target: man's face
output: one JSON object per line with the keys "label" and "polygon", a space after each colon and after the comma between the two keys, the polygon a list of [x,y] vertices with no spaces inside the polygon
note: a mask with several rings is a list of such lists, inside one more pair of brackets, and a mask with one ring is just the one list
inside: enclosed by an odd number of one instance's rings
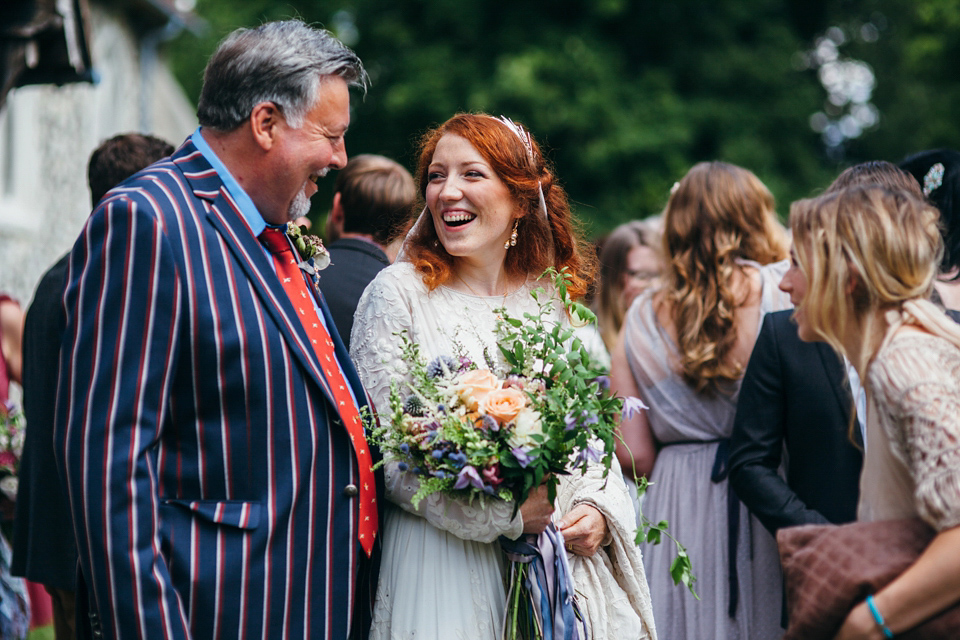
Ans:
{"label": "man's face", "polygon": [[273,171],[272,194],[273,210],[262,212],[267,221],[274,224],[282,224],[305,215],[310,209],[309,199],[318,191],[316,181],[331,168],[339,169],[346,165],[347,159],[344,142],[344,136],[349,125],[349,93],[347,83],[341,78],[332,76],[325,79],[319,86],[317,103],[307,113],[300,129],[293,129],[282,117],[279,125],[275,144],[268,155]]}

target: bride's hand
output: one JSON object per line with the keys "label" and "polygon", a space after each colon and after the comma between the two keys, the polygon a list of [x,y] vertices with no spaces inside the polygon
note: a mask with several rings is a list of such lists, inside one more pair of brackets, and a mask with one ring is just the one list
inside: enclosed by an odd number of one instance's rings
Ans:
{"label": "bride's hand", "polygon": [[557,523],[558,529],[562,532],[567,550],[580,556],[589,557],[595,554],[608,536],[608,527],[604,516],[599,510],[589,504],[578,504]]}
{"label": "bride's hand", "polygon": [[526,499],[520,506],[520,511],[523,523],[523,533],[541,534],[551,521],[554,510],[548,499],[547,487],[544,483],[536,489],[531,490]]}

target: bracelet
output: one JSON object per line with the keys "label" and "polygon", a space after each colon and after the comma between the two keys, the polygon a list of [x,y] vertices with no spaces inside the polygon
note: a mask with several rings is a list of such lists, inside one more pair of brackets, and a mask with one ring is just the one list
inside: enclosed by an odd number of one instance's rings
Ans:
{"label": "bracelet", "polygon": [[886,638],[891,639],[895,638],[894,634],[886,624],[883,617],[877,609],[873,595],[869,595],[866,599],[866,603],[876,623],[879,627]]}

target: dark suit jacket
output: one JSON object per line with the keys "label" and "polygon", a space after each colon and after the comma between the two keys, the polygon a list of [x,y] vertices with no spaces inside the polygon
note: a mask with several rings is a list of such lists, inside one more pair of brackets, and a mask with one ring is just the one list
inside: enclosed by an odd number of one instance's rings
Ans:
{"label": "dark suit jacket", "polygon": [[70,591],[74,590],[77,564],[77,553],[69,510],[54,456],[53,436],[60,347],[65,324],[62,302],[66,281],[68,255],[63,257],[41,277],[26,316],[23,340],[23,397],[24,413],[28,425],[19,470],[19,480],[14,527],[12,573],[42,584]]}
{"label": "dark suit jacket", "polygon": [[[154,164],[110,192],[92,213],[71,254],[65,302],[67,320],[60,365],[55,443],[61,473],[66,482],[85,584],[105,638],[251,638],[344,639],[351,627],[363,551],[358,544],[357,461],[320,362],[267,254],[210,164],[189,139],[170,158]],[[361,407],[369,402],[346,350],[334,329],[335,354]],[[320,302],[328,326],[334,323]]]}
{"label": "dark suit jacket", "polygon": [[[843,361],[825,342],[802,342],[791,319],[792,309],[766,315],[741,386],[731,443],[730,480],[740,498],[765,527],[773,533],[781,527],[812,523],[841,523],[855,520],[863,453],[848,438],[852,401]],[[777,473],[785,447],[787,456],[786,481]],[[859,428],[855,428],[855,437],[859,440]]]}
{"label": "dark suit jacket", "polygon": [[331,265],[320,273],[320,287],[339,332],[349,350],[353,318],[360,298],[365,288],[381,270],[390,264],[386,254],[375,244],[356,238],[341,238],[328,247],[331,258]]}

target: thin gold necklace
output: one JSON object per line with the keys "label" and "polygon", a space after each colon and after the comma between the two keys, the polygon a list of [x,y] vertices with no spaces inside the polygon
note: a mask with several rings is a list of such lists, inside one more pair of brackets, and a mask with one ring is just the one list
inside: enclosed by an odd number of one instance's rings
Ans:
{"label": "thin gold necklace", "polygon": [[[498,313],[496,308],[492,307],[488,301],[488,298],[496,296],[484,296],[476,292],[456,271],[454,274],[457,279],[466,286],[470,293],[481,300],[499,319],[503,317]],[[506,299],[509,294],[509,286],[505,284],[505,291],[502,298],[502,303],[500,308],[505,308],[506,304]]]}

